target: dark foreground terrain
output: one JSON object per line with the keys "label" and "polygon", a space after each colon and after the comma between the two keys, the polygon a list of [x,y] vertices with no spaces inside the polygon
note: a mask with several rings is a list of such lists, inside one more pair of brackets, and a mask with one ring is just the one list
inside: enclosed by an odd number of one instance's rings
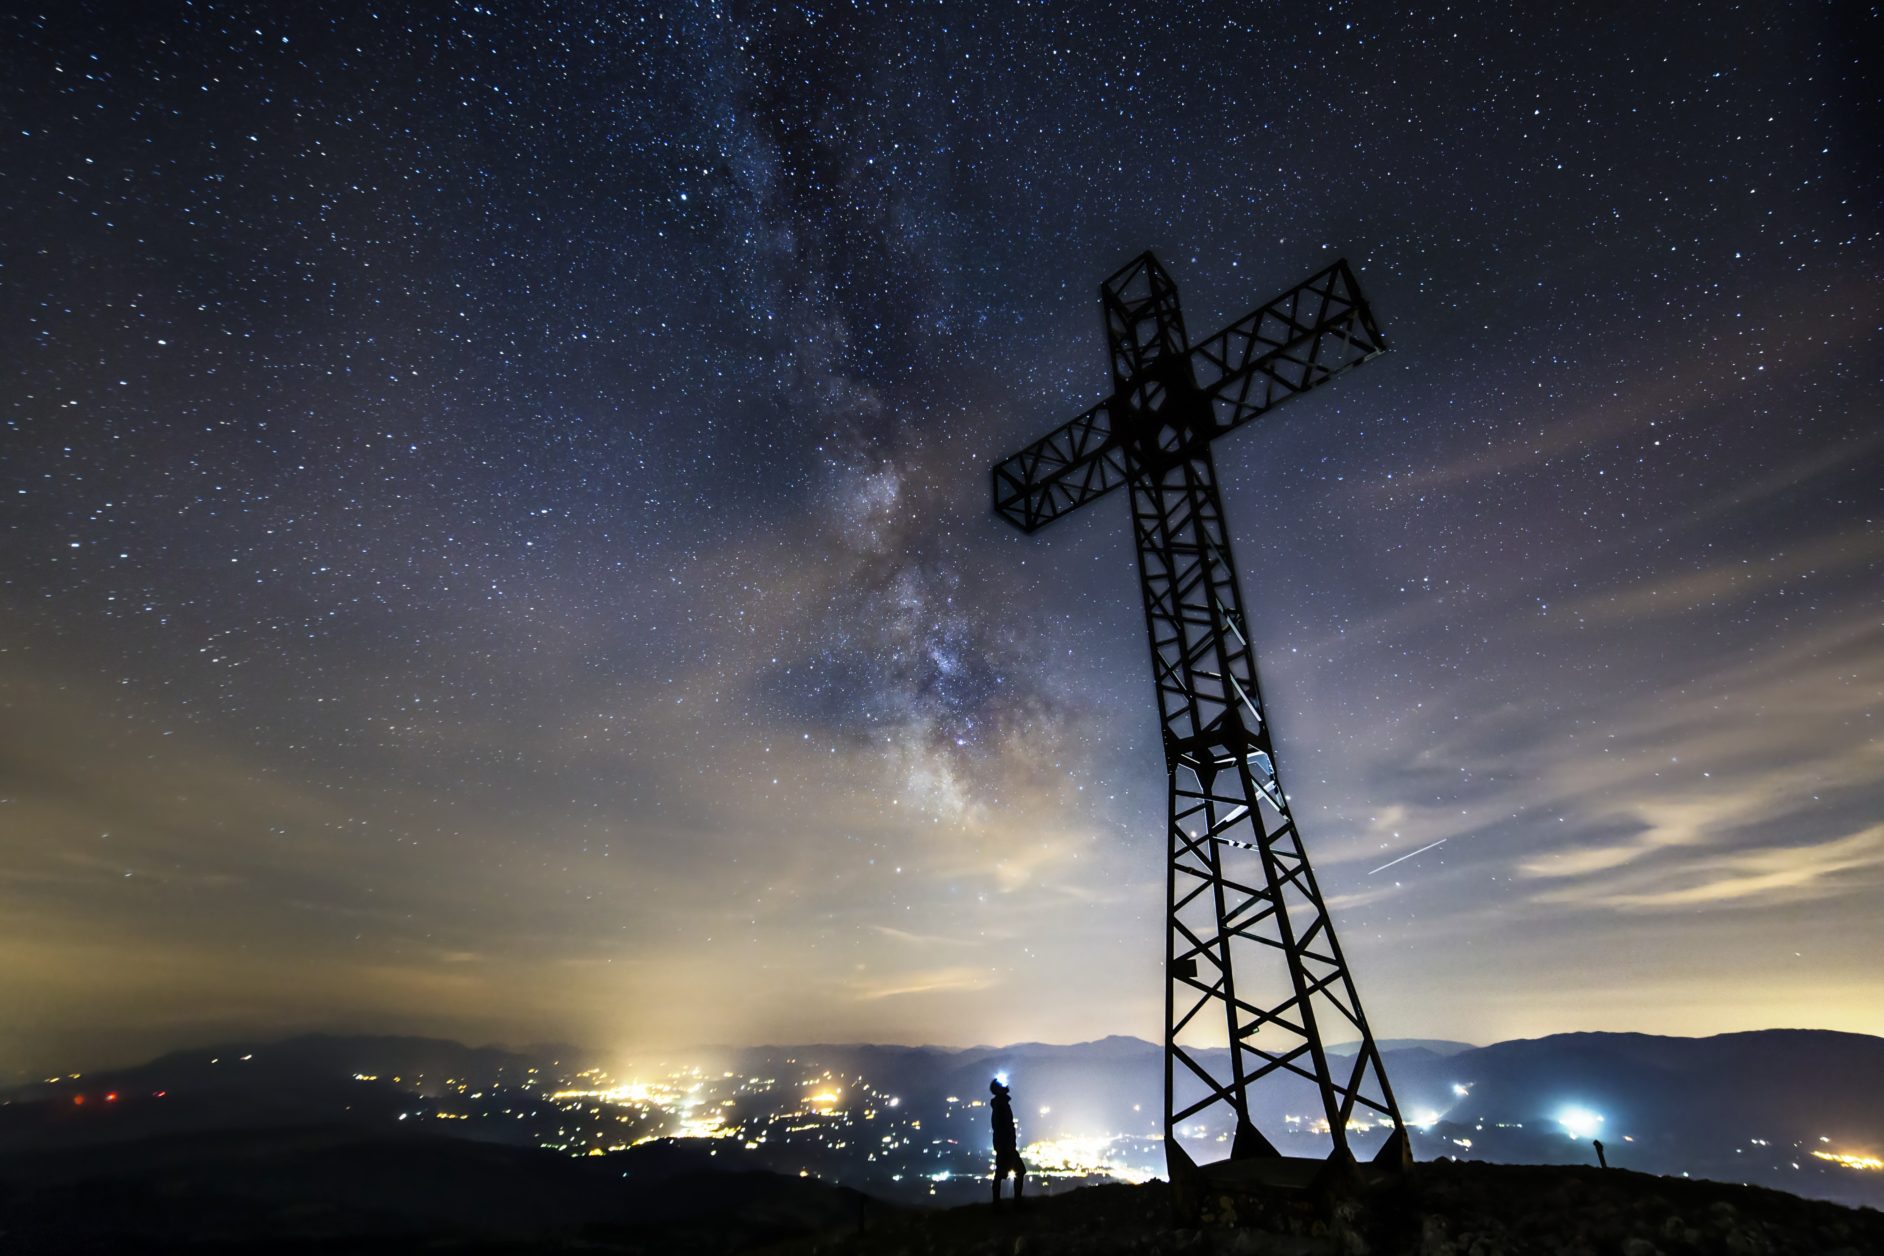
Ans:
{"label": "dark foreground terrain", "polygon": [[863,1233],[829,1234],[780,1246],[793,1256],[954,1253],[978,1256],[1077,1256],[1119,1253],[1214,1256],[1707,1256],[1729,1253],[1775,1256],[1871,1256],[1884,1252],[1884,1215],[1757,1188],[1572,1167],[1442,1162],[1416,1166],[1403,1180],[1352,1201],[1314,1203],[1302,1196],[1264,1200],[1219,1196],[1206,1202],[1204,1219],[1188,1227],[1174,1222],[1165,1185],[1095,1187],[1014,1206],[968,1208],[881,1218]]}
{"label": "dark foreground terrain", "polygon": [[352,1130],[308,1129],[198,1135],[0,1159],[0,1253],[251,1253],[769,1252],[784,1256],[953,1253],[1006,1256],[1097,1253],[1484,1256],[1521,1253],[1638,1256],[1748,1253],[1865,1256],[1884,1252],[1884,1214],[1749,1187],[1593,1168],[1436,1162],[1354,1196],[1213,1189],[1190,1224],[1177,1223],[1165,1184],[1100,1186],[1014,1204],[934,1210],[897,1208],[818,1181],[709,1166],[682,1151],[579,1158],[427,1135],[369,1139]]}
{"label": "dark foreground terrain", "polygon": [[0,1255],[177,1252],[351,1253],[581,1251],[616,1253],[755,1250],[789,1239],[854,1226],[873,1201],[847,1188],[768,1173],[707,1167],[704,1157],[657,1147],[652,1154],[574,1158],[554,1153],[415,1133],[407,1136],[365,1135],[348,1127],[211,1132],[0,1158]]}

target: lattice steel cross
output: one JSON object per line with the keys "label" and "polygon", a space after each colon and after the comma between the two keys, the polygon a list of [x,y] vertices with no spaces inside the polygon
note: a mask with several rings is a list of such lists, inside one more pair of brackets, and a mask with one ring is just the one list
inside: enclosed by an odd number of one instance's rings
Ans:
{"label": "lattice steel cross", "polygon": [[[1149,252],[1109,278],[1101,290],[1114,384],[1111,397],[993,468],[994,508],[1029,533],[1120,485],[1129,483],[1142,589],[1169,779],[1164,1130],[1172,1180],[1195,1171],[1184,1128],[1233,1117],[1232,1159],[1280,1155],[1251,1121],[1251,1091],[1293,1075],[1316,1084],[1334,1158],[1352,1157],[1350,1130],[1389,1131],[1376,1159],[1405,1161],[1406,1132],[1277,773],[1211,455],[1211,440],[1384,351],[1386,346],[1345,259],[1192,347],[1185,333],[1175,285]],[[1358,1038],[1351,1061],[1328,1047]]]}

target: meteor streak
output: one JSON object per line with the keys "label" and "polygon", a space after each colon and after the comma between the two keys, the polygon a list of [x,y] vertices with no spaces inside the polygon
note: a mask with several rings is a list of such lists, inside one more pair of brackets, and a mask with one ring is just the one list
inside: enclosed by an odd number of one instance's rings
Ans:
{"label": "meteor streak", "polygon": [[1444,843],[1450,838],[1443,838],[1399,857],[1370,871],[1367,876],[1384,870]]}

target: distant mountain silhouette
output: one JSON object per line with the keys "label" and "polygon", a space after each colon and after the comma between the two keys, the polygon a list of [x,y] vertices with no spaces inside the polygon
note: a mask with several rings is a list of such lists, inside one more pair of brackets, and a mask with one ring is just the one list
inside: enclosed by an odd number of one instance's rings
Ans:
{"label": "distant mountain silhouette", "polygon": [[[1816,1030],[1770,1030],[1696,1038],[1582,1032],[1475,1047],[1443,1041],[1390,1042],[1384,1049],[1395,1094],[1415,1131],[1415,1155],[1528,1163],[1593,1163],[1590,1137],[1602,1137],[1612,1166],[1759,1184],[1846,1202],[1884,1204],[1884,1175],[1834,1163],[1813,1153],[1884,1148],[1884,1038]],[[434,1136],[532,1147],[553,1141],[565,1116],[544,1098],[595,1054],[559,1045],[542,1054],[422,1038],[327,1034],[174,1052],[142,1065],[14,1091],[0,1103],[0,1156],[231,1131],[318,1129],[380,1139],[414,1116]],[[744,1119],[791,1107],[816,1076],[898,1099],[898,1116],[923,1121],[919,1143],[938,1145],[918,1173],[872,1155],[870,1138],[792,1143],[781,1134],[750,1150],[730,1141],[698,1168],[808,1170],[893,1197],[932,1202],[969,1197],[988,1139],[985,1113],[973,1109],[997,1072],[1011,1077],[1024,1142],[1096,1134],[1117,1136],[1156,1172],[1162,1096],[1162,1052],[1142,1039],[1116,1036],[1074,1045],[1031,1043],[965,1049],[846,1044],[720,1048],[701,1056],[740,1075],[781,1078],[773,1098],[746,1096],[725,1111]],[[1306,1082],[1262,1087],[1254,1119],[1289,1151],[1294,1132],[1321,1113],[1318,1097]],[[467,1092],[501,1093],[500,1111],[487,1120],[437,1120]],[[660,1127],[625,1127],[614,1140],[625,1145]]]}
{"label": "distant mountain silhouette", "polygon": [[[1383,1052],[1423,1050],[1438,1056],[1448,1056],[1478,1049],[1474,1044],[1454,1040],[1405,1038],[1401,1039],[1379,1039],[1376,1044]],[[1358,1041],[1331,1045],[1327,1048],[1331,1053],[1352,1056],[1358,1048]]]}
{"label": "distant mountain silhouette", "polygon": [[[383,1128],[412,1106],[412,1095],[443,1095],[448,1078],[483,1086],[521,1082],[550,1061],[494,1047],[468,1047],[448,1040],[397,1036],[312,1034],[270,1043],[244,1042],[168,1053],[142,1065],[87,1074],[75,1081],[19,1087],[0,1111],[0,1153],[209,1130],[341,1125],[367,1129]],[[95,1115],[111,1093],[112,1121],[102,1122]],[[91,1109],[70,1102],[74,1096],[90,1098]]]}
{"label": "distant mountain silhouette", "polygon": [[1884,1125],[1884,1039],[1833,1031],[1780,1029],[1690,1039],[1619,1033],[1577,1033],[1495,1044],[1448,1060],[1455,1070],[1472,1074],[1472,1108],[1544,1116],[1535,1099],[1547,1088],[1601,1111],[1630,1114],[1639,1121],[1718,1137],[1795,1130],[1846,1141],[1875,1136]]}

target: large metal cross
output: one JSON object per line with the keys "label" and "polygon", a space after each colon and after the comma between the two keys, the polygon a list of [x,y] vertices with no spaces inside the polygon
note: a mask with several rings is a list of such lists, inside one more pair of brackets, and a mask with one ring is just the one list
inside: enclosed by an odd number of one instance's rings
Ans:
{"label": "large metal cross", "polygon": [[1258,1085],[1300,1096],[1299,1078],[1315,1084],[1333,1158],[1351,1160],[1354,1142],[1385,1138],[1377,1159],[1401,1163],[1408,1155],[1404,1125],[1279,779],[1210,451],[1213,439],[1384,351],[1385,344],[1345,259],[1195,345],[1187,340],[1174,283],[1149,251],[1106,280],[1101,290],[1114,388],[1108,399],[993,467],[994,508],[1030,533],[1122,484],[1128,484],[1169,782],[1164,1134],[1171,1180],[1191,1177],[1198,1161],[1184,1143],[1229,1136],[1232,1160],[1281,1155],[1251,1120]]}

